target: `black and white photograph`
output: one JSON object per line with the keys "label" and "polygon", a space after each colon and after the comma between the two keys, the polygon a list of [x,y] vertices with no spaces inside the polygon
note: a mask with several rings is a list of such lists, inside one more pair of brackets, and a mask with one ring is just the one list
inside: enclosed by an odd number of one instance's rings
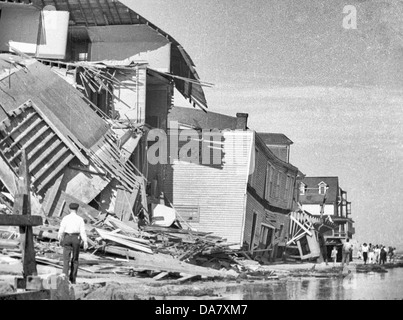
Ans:
{"label": "black and white photograph", "polygon": [[403,164],[403,0],[0,0],[0,300],[38,300],[137,301],[133,309],[144,307],[145,317],[178,318],[233,316],[246,317],[261,311],[251,301],[346,300],[403,300],[403,171],[399,166]]}

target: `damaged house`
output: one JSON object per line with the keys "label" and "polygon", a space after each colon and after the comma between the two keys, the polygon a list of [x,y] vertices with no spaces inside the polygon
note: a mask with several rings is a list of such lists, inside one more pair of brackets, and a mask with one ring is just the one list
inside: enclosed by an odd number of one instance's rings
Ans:
{"label": "damaged house", "polygon": [[[289,227],[289,215],[295,205],[296,188],[298,169],[289,163],[287,157],[282,160],[272,152],[262,136],[247,127],[248,114],[238,114],[234,117],[211,113],[207,114],[190,108],[173,107],[170,112],[168,119],[171,126],[170,134],[176,136],[173,127],[177,126],[179,133],[179,155],[166,166],[164,186],[165,196],[174,206],[182,223],[199,231],[207,231],[224,238],[230,243],[266,260],[281,258],[286,245]],[[212,155],[217,152],[218,158]],[[195,130],[199,135],[195,137]]]}
{"label": "damaged house", "polygon": [[167,130],[167,116],[172,104],[173,96],[176,89],[194,105],[204,110],[207,106],[200,80],[191,59],[176,40],[118,1],[108,0],[87,1],[67,0],[55,0],[27,1],[0,1],[0,180],[12,196],[15,192],[17,172],[22,152],[26,151],[32,183],[32,213],[49,217],[61,217],[66,211],[70,202],[80,203],[80,214],[88,220],[102,213],[113,213],[126,222],[142,212],[149,221],[151,204],[157,201],[162,188],[163,166],[150,164],[147,158],[148,134],[153,129]]}
{"label": "damaged house", "polygon": [[323,216],[324,220],[331,221],[334,227],[325,231],[323,234],[329,260],[331,251],[334,245],[339,248],[338,260],[341,261],[341,252],[340,248],[346,239],[352,239],[355,230],[353,226],[354,222],[351,217],[351,202],[347,201],[347,192],[340,188],[338,177],[305,177],[301,182],[299,186],[299,199],[303,210],[316,217]]}

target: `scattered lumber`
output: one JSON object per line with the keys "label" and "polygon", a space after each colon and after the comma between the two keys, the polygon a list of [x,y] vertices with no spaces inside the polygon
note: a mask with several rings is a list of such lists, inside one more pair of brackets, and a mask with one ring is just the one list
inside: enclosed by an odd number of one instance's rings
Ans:
{"label": "scattered lumber", "polygon": [[18,249],[20,245],[20,242],[18,241],[6,239],[0,239],[0,249]]}
{"label": "scattered lumber", "polygon": [[124,239],[121,237],[117,236],[110,232],[99,229],[95,229],[103,239],[112,241],[120,244],[127,247],[141,251],[151,254],[153,254],[153,252],[150,248],[145,245],[136,242],[131,240]]}
{"label": "scattered lumber", "polygon": [[[231,249],[235,244],[229,243],[224,239],[207,232],[199,232],[171,227],[151,226],[146,226],[140,230],[134,222],[121,221],[109,213],[87,221],[85,227],[89,244],[89,250],[80,254],[80,270],[97,274],[124,274],[131,276],[149,277],[159,281],[169,279],[177,283],[199,279],[207,279],[237,277],[240,272],[253,274],[261,266],[244,252]],[[63,264],[63,250],[58,241],[58,234],[61,218],[53,217],[46,217],[45,224],[33,227],[33,233],[36,238],[35,247],[37,253],[36,258],[37,263],[52,266],[61,269]],[[18,239],[4,238],[0,237],[0,249],[7,249],[10,253],[10,257],[20,258],[21,254],[18,250]],[[275,278],[274,274],[269,276]],[[7,238],[11,234],[7,233]]]}

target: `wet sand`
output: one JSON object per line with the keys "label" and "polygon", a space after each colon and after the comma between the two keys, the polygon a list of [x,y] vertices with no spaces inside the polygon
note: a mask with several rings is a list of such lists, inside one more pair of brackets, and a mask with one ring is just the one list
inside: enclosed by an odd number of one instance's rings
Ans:
{"label": "wet sand", "polygon": [[[264,300],[273,299],[331,299],[335,300],[356,299],[370,299],[396,299],[403,298],[403,291],[401,295],[399,289],[394,290],[395,284],[401,280],[400,288],[403,288],[403,269],[400,264],[382,266],[374,265],[364,266],[360,260],[353,262],[343,270],[340,263],[335,267],[331,264],[302,263],[261,266],[260,271],[274,271],[277,278],[264,279],[250,274],[238,279],[210,281],[201,281],[178,283],[174,280],[155,280],[151,278],[143,278],[112,274],[98,275],[80,271],[76,285],[73,285],[76,300],[159,300],[218,299]],[[0,264],[0,282],[6,282],[13,285],[15,276],[21,275],[22,267],[18,264],[12,265]],[[60,274],[60,269],[38,265],[38,275],[53,274]],[[377,290],[368,290],[371,286]],[[389,285],[391,289],[387,290]]]}

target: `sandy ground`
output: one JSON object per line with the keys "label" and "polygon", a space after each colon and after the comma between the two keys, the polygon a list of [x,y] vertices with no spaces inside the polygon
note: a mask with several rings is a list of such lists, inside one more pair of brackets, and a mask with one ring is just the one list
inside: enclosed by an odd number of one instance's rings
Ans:
{"label": "sandy ground", "polygon": [[[305,263],[296,263],[294,264],[275,264],[260,267],[259,271],[274,271],[277,277],[268,279],[256,276],[251,273],[242,275],[236,279],[211,281],[191,281],[180,283],[173,279],[163,280],[155,280],[151,278],[134,277],[127,275],[106,274],[102,275],[80,271],[77,280],[77,284],[73,285],[75,298],[81,300],[166,300],[207,299],[225,299],[229,288],[249,284],[269,284],[273,281],[285,281],[293,277],[335,277],[342,276],[343,270],[338,262],[334,268],[332,263],[327,264]],[[22,275],[22,266],[18,260],[3,261],[0,262],[0,291],[7,292],[7,284],[12,287],[16,276]],[[365,272],[369,270],[379,272],[386,269],[374,265],[364,266],[361,260],[352,261],[347,268],[357,268]],[[60,274],[62,270],[52,267],[38,265],[38,274],[43,277],[52,274]]]}

